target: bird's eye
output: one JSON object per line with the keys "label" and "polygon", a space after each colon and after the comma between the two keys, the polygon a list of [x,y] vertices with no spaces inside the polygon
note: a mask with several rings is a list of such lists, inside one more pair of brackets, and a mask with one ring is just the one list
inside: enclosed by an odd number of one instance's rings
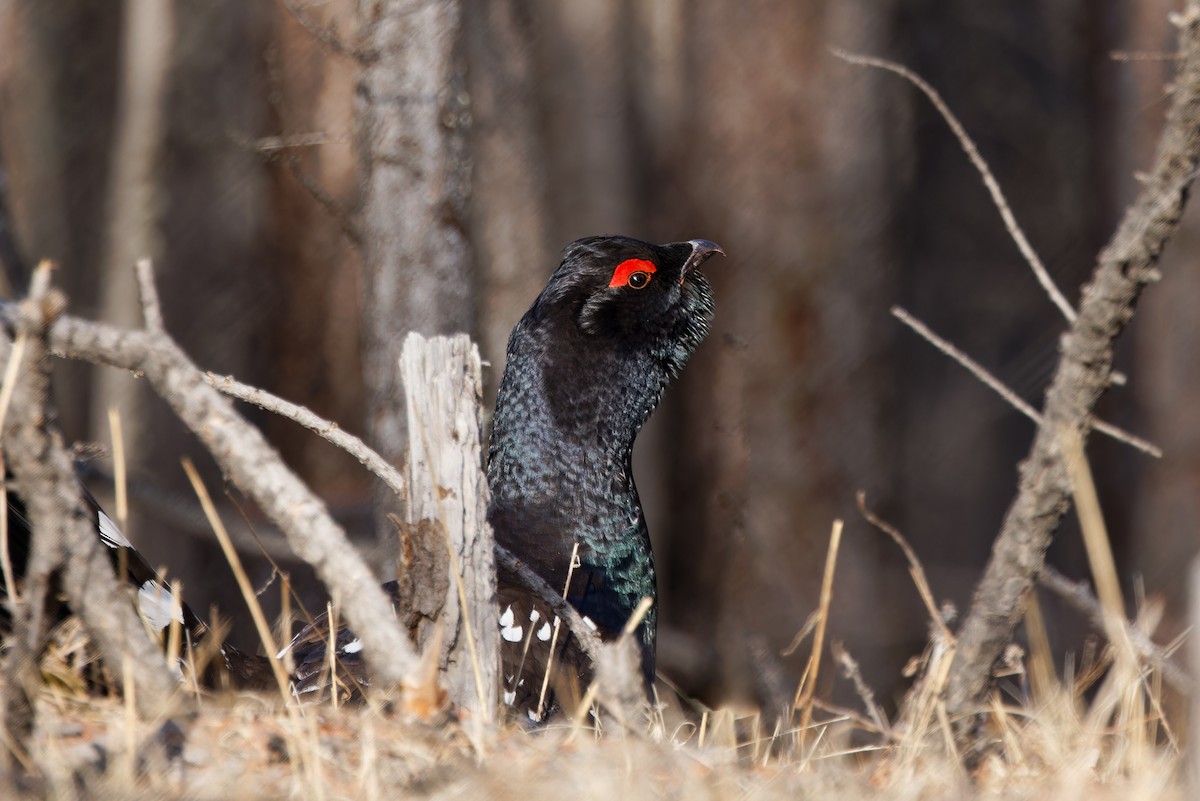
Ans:
{"label": "bird's eye", "polygon": [[628,259],[617,265],[610,279],[609,287],[630,287],[636,289],[644,288],[649,282],[652,274],[658,270],[652,261],[641,259]]}

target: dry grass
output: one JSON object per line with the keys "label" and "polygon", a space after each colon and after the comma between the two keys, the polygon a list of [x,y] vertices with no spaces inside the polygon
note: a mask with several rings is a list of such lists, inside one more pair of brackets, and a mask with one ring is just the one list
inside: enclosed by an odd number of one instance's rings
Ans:
{"label": "dry grass", "polygon": [[[893,724],[885,736],[855,711],[834,717],[821,703],[806,731],[799,732],[799,712],[791,724],[720,710],[690,720],[672,703],[646,719],[644,736],[599,737],[593,730],[563,722],[532,732],[514,725],[490,727],[481,741],[446,713],[434,720],[405,719],[397,704],[287,708],[278,696],[222,693],[200,695],[198,713],[187,721],[137,720],[117,693],[96,691],[107,679],[92,657],[83,629],[72,621],[60,626],[43,660],[44,689],[39,699],[35,732],[16,750],[25,775],[0,788],[0,798],[356,799],[409,798],[511,799],[515,801],[668,798],[709,799],[1006,799],[1185,799],[1181,756],[1159,714],[1158,683],[1144,669],[1130,673],[1112,654],[1100,653],[1069,682],[1034,683],[1024,704],[993,698],[986,739],[995,747],[969,767],[951,751],[935,702],[918,705],[929,718]],[[1014,684],[1024,686],[1018,656]]]}

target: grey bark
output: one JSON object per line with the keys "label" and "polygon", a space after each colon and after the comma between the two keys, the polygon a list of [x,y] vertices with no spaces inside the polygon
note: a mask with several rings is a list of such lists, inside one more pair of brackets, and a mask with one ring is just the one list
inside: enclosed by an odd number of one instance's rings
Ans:
{"label": "grey bark", "polygon": [[[170,0],[124,0],[123,11],[122,50],[116,120],[107,204],[106,253],[102,268],[105,278],[100,287],[100,317],[117,326],[135,327],[140,316],[132,267],[138,258],[158,260],[162,247],[159,228],[164,190],[161,163],[167,123],[167,94],[172,56],[174,20]],[[141,454],[141,441],[150,434],[138,423],[145,419],[146,398],[139,386],[117,371],[102,371],[96,378],[90,407],[91,432],[107,431],[107,410],[119,408],[130,424],[126,444],[131,454]]]}
{"label": "grey bark", "polygon": [[[125,687],[134,687],[138,711],[146,717],[172,713],[174,707],[186,702],[178,694],[182,685],[171,676],[160,650],[146,634],[113,571],[111,560],[95,534],[96,522],[85,506],[78,477],[48,405],[50,362],[47,352],[45,332],[66,304],[61,294],[41,288],[19,306],[15,329],[25,340],[25,351],[3,433],[4,450],[18,490],[26,504],[32,531],[31,553],[22,600],[14,606],[14,648],[8,659],[8,675],[13,679],[4,712],[9,715],[15,712],[13,690],[31,696],[38,677],[36,666],[48,623],[44,618],[44,603],[52,575],[61,571],[63,589],[72,600],[72,607],[92,636],[103,659]],[[5,365],[13,357],[15,349],[6,337],[0,340]],[[5,722],[11,732],[14,721],[10,716]],[[44,285],[49,270],[40,270]]]}
{"label": "grey bark", "polygon": [[[480,412],[481,368],[478,350],[466,335],[428,339],[411,332],[405,341],[399,369],[405,388],[408,429],[411,433],[407,471],[409,494],[405,520],[413,532],[440,540],[442,554],[452,553],[452,560],[411,564],[415,586],[445,586],[443,597],[435,599],[439,608],[419,610],[430,623],[418,629],[418,646],[423,650],[440,639],[445,688],[455,705],[473,710],[477,719],[489,720],[497,701],[499,630],[496,624],[495,575],[492,532],[487,522],[488,489],[483,467]],[[448,568],[450,577],[425,575],[438,564]]]}
{"label": "grey bark", "polygon": [[399,462],[405,442],[404,415],[399,403],[401,390],[396,368],[405,332],[450,333],[471,330],[473,297],[465,214],[469,177],[465,140],[470,119],[459,46],[461,10],[458,0],[436,0],[415,6],[395,0],[361,0],[359,11],[364,47],[375,56],[364,68],[357,93],[358,136],[363,190],[361,225],[365,269],[364,328],[364,377],[367,388],[368,425],[373,443],[393,464]]}

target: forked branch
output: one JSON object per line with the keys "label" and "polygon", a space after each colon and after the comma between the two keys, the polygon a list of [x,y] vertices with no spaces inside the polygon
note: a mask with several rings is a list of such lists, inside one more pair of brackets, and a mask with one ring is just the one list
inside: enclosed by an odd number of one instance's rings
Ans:
{"label": "forked branch", "polygon": [[1071,484],[1064,465],[1058,432],[1065,429],[1085,437],[1092,424],[1092,409],[1110,383],[1114,341],[1132,316],[1134,304],[1146,285],[1160,277],[1156,267],[1164,246],[1177,229],[1200,158],[1200,0],[1189,0],[1186,12],[1177,19],[1182,57],[1174,87],[1173,100],[1149,177],[1103,252],[1089,284],[1084,288],[1078,316],[1062,340],[1060,360],[1046,396],[1039,427],[1029,455],[1021,467],[1018,493],[1007,513],[971,607],[959,634],[959,649],[949,677],[946,700],[949,712],[956,716],[973,715],[990,687],[992,670],[1011,639],[1044,561],[1045,552],[1070,502]]}
{"label": "forked branch", "polygon": [[898,73],[921,88],[948,121],[987,185],[1014,240],[1070,326],[1060,345],[1061,357],[1046,395],[1031,453],[1021,466],[1018,492],[1008,511],[970,609],[959,632],[957,653],[948,676],[945,701],[949,715],[968,720],[982,709],[995,666],[1010,641],[1044,562],[1045,552],[1071,500],[1071,483],[1063,461],[1060,432],[1073,432],[1082,437],[1098,425],[1091,414],[1102,393],[1116,381],[1112,368],[1113,343],[1133,314],[1133,306],[1146,285],[1160,278],[1156,265],[1164,247],[1177,228],[1200,158],[1200,0],[1189,0],[1184,13],[1172,19],[1180,31],[1180,63],[1171,106],[1149,176],[1100,258],[1076,313],[1055,286],[1016,223],[995,180],[972,143],[935,91],[913,73],[889,61],[838,53],[846,60]]}
{"label": "forked branch", "polygon": [[[375,577],[349,542],[343,530],[330,517],[321,501],[286,467],[259,431],[235,412],[229,401],[210,385],[204,373],[192,363],[173,340],[160,330],[126,331],[62,316],[46,331],[50,348],[57,354],[93,361],[141,373],[189,428],[201,439],[231,481],[252,497],[287,537],[296,554],[313,566],[342,606],[346,621],[358,631],[371,633],[363,637],[364,653],[382,684],[408,681],[418,671],[418,660]],[[161,320],[147,263],[142,263],[140,280],[147,321]],[[12,308],[5,306],[5,315],[11,317]]]}

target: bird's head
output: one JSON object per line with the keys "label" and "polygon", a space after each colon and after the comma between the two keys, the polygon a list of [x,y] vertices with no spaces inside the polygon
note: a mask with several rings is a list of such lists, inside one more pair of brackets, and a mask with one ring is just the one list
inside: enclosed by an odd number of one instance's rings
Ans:
{"label": "bird's head", "polygon": [[698,268],[715,253],[725,253],[717,244],[702,239],[659,245],[619,236],[596,236],[575,241],[565,248],[563,260],[530,311],[530,322],[546,322],[574,328],[580,340],[618,351],[652,351],[664,361],[673,376],[708,332],[713,315],[713,299],[707,279]]}

